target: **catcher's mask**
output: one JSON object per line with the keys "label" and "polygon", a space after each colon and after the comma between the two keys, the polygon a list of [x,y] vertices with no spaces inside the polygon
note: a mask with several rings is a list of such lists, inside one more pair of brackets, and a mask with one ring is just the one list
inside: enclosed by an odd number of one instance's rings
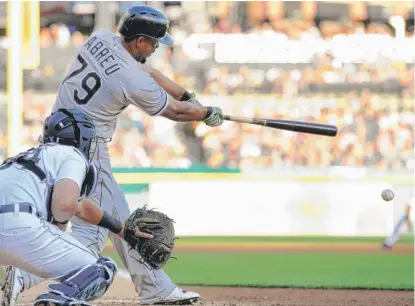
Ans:
{"label": "catcher's mask", "polygon": [[95,139],[95,127],[91,120],[87,116],[77,109],[60,109],[53,113],[45,120],[43,132],[43,143],[59,143],[59,144],[72,146],[78,149],[85,157],[89,162],[90,158],[90,149],[92,140]]}

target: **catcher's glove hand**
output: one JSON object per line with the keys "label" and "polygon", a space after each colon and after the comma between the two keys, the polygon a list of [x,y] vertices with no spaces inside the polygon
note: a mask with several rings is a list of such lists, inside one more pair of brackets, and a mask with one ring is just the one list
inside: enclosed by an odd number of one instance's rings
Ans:
{"label": "catcher's glove hand", "polygon": [[[153,210],[149,210],[145,207],[136,209],[125,222],[125,226],[124,239],[131,247],[135,249],[145,262],[155,269],[159,269],[163,267],[170,258],[174,247],[175,235],[173,220],[163,213]],[[141,232],[148,233],[154,236],[152,239],[138,238],[136,236],[136,225]]]}

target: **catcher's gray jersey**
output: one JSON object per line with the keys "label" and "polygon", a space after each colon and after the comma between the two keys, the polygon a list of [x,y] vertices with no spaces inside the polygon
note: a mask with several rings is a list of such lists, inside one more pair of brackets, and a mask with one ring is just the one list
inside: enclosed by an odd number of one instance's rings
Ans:
{"label": "catcher's gray jersey", "polygon": [[72,147],[68,146],[52,144],[47,144],[30,150],[25,154],[25,158],[32,161],[46,174],[46,178],[44,182],[40,182],[39,178],[29,170],[18,164],[16,164],[0,171],[0,205],[25,202],[32,204],[36,209],[36,211],[46,216],[47,212],[47,203],[49,195],[49,187],[52,186],[61,179],[69,179],[73,181],[78,185],[80,189],[85,178],[88,163],[81,153]]}
{"label": "catcher's gray jersey", "polygon": [[97,136],[104,138],[111,138],[115,130],[116,124],[116,117],[130,104],[137,106],[151,116],[158,115],[166,108],[168,99],[165,91],[142,69],[140,64],[128,53],[122,45],[119,37],[108,31],[99,31],[92,34],[88,40],[79,48],[77,59],[72,63],[69,74],[60,85],[57,98],[53,111],[60,107],[67,108],[79,108],[91,118],[96,126]]}

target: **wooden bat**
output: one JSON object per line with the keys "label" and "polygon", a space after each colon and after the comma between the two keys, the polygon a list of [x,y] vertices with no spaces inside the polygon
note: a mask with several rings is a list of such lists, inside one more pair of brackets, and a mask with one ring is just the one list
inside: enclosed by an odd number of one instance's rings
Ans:
{"label": "wooden bat", "polygon": [[234,116],[224,115],[224,119],[230,121],[246,123],[264,126],[273,128],[278,129],[310,134],[321,135],[326,136],[333,137],[337,135],[337,127],[332,125],[304,122],[299,121],[283,120],[252,118],[240,117]]}

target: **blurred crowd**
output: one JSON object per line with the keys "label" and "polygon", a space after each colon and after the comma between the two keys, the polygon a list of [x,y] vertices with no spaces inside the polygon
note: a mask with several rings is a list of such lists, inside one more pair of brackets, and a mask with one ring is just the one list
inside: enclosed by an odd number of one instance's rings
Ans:
{"label": "blurred crowd", "polygon": [[246,106],[249,110],[242,110],[243,115],[267,117],[271,114],[273,118],[298,120],[323,123],[336,125],[339,129],[338,135],[334,138],[280,131],[244,124],[229,123],[218,129],[208,129],[202,124],[195,125],[195,134],[202,139],[205,162],[212,166],[226,165],[247,170],[251,168],[274,169],[297,166],[311,168],[328,167],[326,166],[373,167],[384,169],[414,169],[415,164],[413,148],[414,144],[414,112],[412,99],[398,102],[397,97],[372,95],[369,90],[361,93],[349,92],[344,98],[339,96],[326,97],[322,96],[315,96],[311,98],[299,97],[285,107],[279,108],[266,107],[261,110],[256,109],[253,105]]}
{"label": "blurred crowd", "polygon": [[[231,24],[225,19],[218,19],[216,25],[209,29],[205,29],[204,33],[235,34],[240,33],[251,34],[255,33],[261,37],[263,42],[262,48],[267,48],[266,40],[275,38],[266,34],[281,35],[286,38],[294,40],[299,39],[305,42],[292,51],[288,49],[283,56],[292,62],[289,52],[300,53],[295,57],[299,59],[298,66],[278,63],[253,63],[249,64],[241,63],[234,64],[218,63],[200,65],[193,60],[185,47],[181,48],[180,42],[190,33],[194,33],[192,28],[177,29],[173,28],[172,33],[178,43],[173,52],[169,49],[163,51],[160,56],[156,56],[151,62],[158,70],[168,72],[171,77],[188,87],[195,87],[200,92],[208,94],[242,94],[259,92],[276,94],[293,93],[313,90],[313,87],[325,84],[352,84],[389,82],[398,86],[407,87],[410,92],[414,94],[414,72],[413,63],[381,56],[382,52],[388,52],[380,50],[378,59],[374,61],[363,62],[343,62],[331,52],[316,52],[308,62],[307,50],[299,51],[298,48],[307,49],[307,41],[321,39],[331,39],[337,35],[375,34],[392,36],[392,30],[384,24],[376,23],[364,24],[360,22],[343,24],[333,21],[323,21],[317,26],[313,21],[281,20],[277,22],[266,22],[252,27],[243,32],[238,24]],[[347,49],[343,47],[338,49],[336,55],[341,55],[345,58],[350,54],[355,52],[353,46],[348,45]],[[243,51],[229,49],[230,58]],[[365,50],[358,50],[363,53],[355,58],[365,58]],[[413,55],[406,50],[404,55],[413,59]],[[413,37],[413,33],[406,32],[407,37]]]}
{"label": "blurred crowd", "polygon": [[[345,48],[322,52],[316,52],[310,59],[305,46],[311,41],[331,39],[337,35],[379,34],[392,37],[394,33],[387,25],[375,22],[365,24],[361,22],[321,21],[318,25],[312,20],[284,19],[275,21],[267,20],[244,29],[238,24],[230,22],[227,15],[220,17],[216,17],[213,22],[204,27],[183,17],[180,26],[173,24],[170,31],[175,40],[174,49],[161,45],[149,61],[152,66],[164,72],[170,77],[184,86],[200,93],[211,94],[242,94],[253,93],[296,94],[300,92],[317,91],[319,86],[338,84],[358,84],[377,83],[384,87],[406,87],[413,95],[414,91],[414,70],[412,63],[383,56],[391,50],[380,50],[378,59],[374,61],[348,62],[341,59],[352,54],[355,58],[364,59],[368,52],[364,50],[356,50],[349,44],[345,55]],[[295,52],[288,50],[280,54],[281,63],[220,63],[213,61],[198,61],[185,45],[186,38],[195,33],[210,34],[236,34],[240,33],[261,35],[263,42],[262,48],[270,48],[269,41],[275,38],[267,35],[280,35],[294,41],[299,40],[304,43],[293,49],[305,49]],[[48,87],[52,82],[57,83],[54,88],[58,86],[57,80],[62,80],[70,63],[62,64],[70,56],[74,56],[77,48],[83,43],[88,36],[75,26],[61,23],[54,23],[48,27],[41,28],[40,35],[41,47],[45,50],[52,48],[72,48],[72,53],[53,51],[54,57],[44,51],[47,56],[43,59],[40,68],[32,71],[27,83],[34,88]],[[396,52],[398,57],[414,58],[408,46],[403,51]],[[304,62],[284,64],[284,59],[291,61],[290,53],[298,53],[294,58]],[[413,37],[413,32],[405,31],[405,37]],[[229,50],[230,54],[234,54],[237,50]],[[281,48],[290,47],[284,44]],[[116,25],[112,30],[116,32]]]}
{"label": "blurred crowd", "polygon": [[[217,18],[208,26],[202,27],[197,23],[188,21],[171,27],[171,32],[176,42],[174,48],[160,47],[149,63],[189,90],[195,91],[203,104],[221,106],[226,113],[244,116],[256,116],[298,120],[332,124],[339,128],[338,135],[333,138],[282,131],[245,124],[226,122],[219,128],[210,128],[202,123],[176,123],[161,117],[152,118],[130,106],[119,116],[118,127],[110,145],[113,167],[174,167],[187,168],[194,164],[205,164],[211,167],[226,167],[246,169],[276,169],[297,167],[322,168],[331,166],[370,167],[393,170],[415,169],[414,150],[414,63],[385,58],[371,62],[347,63],[338,60],[333,54],[326,52],[317,53],[309,63],[283,65],[213,64],[203,65],[191,57],[182,43],[190,33],[234,33],[281,34],[290,39],[330,39],[339,34],[371,34],[394,35],[390,28],[380,23],[322,21],[317,25],[314,21],[281,19],[277,22],[267,20],[244,29],[237,23],[232,23],[226,14]],[[35,146],[42,131],[43,120],[47,117],[55,98],[55,93],[40,93],[33,89],[24,93],[24,128],[21,134],[23,143],[22,150]],[[40,40],[42,49],[77,47],[88,37],[73,26],[56,23],[41,29]],[[64,77],[55,73],[56,68],[49,62],[32,72],[32,78],[60,80]],[[5,158],[7,143],[5,127],[0,127],[0,151]],[[348,84],[341,90],[320,90],[319,85]],[[389,92],[386,83],[394,85],[398,90]],[[382,90],[372,90],[370,84],[378,84]],[[406,37],[414,34],[406,31]]]}
{"label": "blurred crowd", "polygon": [[[117,130],[110,145],[113,166],[124,167],[172,167],[187,168],[193,164],[205,164],[212,168],[222,167],[239,168],[243,170],[254,169],[280,169],[286,167],[324,168],[329,166],[370,167],[393,170],[415,169],[414,150],[414,112],[413,97],[399,97],[395,95],[374,94],[367,90],[362,92],[350,92],[342,96],[336,95],[317,95],[299,96],[293,99],[276,98],[264,95],[260,96],[242,96],[224,97],[200,96],[202,103],[221,106],[226,112],[244,116],[257,116],[317,122],[336,125],[339,130],[338,135],[334,138],[297,133],[272,129],[245,124],[226,122],[219,128],[210,128],[202,123],[176,123],[161,117],[152,118],[133,107],[128,107],[119,118]],[[25,94],[24,117],[25,128],[21,134],[23,141],[23,149],[35,146],[42,131],[43,120],[48,115],[54,99],[53,95],[46,96],[28,92]],[[5,149],[6,142],[5,133],[0,138],[0,145]]]}
{"label": "blurred crowd", "polygon": [[51,26],[40,28],[40,36],[39,36],[41,48],[48,48],[52,47],[65,48],[71,46],[79,47],[86,40],[87,36],[81,33],[75,26],[67,25],[60,23],[53,23]]}

